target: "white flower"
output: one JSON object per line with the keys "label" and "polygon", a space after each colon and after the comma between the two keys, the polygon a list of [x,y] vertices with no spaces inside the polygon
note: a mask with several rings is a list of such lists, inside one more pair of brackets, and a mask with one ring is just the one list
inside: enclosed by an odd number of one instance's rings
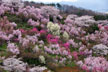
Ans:
{"label": "white flower", "polygon": [[52,22],[48,22],[47,27],[50,32],[54,35],[60,35],[60,26],[57,24],[53,24]]}
{"label": "white flower", "polygon": [[92,48],[94,53],[102,55],[107,55],[108,53],[108,47],[102,44],[98,44],[98,45],[93,46],[93,48]]}
{"label": "white flower", "polygon": [[60,11],[54,7],[50,6],[44,6],[42,7],[41,8],[41,13],[45,15],[56,16],[58,16]]}
{"label": "white flower", "polygon": [[88,70],[92,72],[95,68],[96,70],[96,72],[101,72],[99,70],[103,69],[103,72],[107,72],[106,71],[108,67],[108,62],[105,58],[101,57],[88,57],[84,59],[84,62],[82,61],[77,62],[77,64],[81,66],[81,68],[84,64],[86,66]]}
{"label": "white flower", "polygon": [[17,72],[24,72],[26,69],[27,64],[25,63],[24,63],[18,59],[17,59],[13,57],[12,58],[8,58],[3,61],[3,66],[4,64],[3,68],[6,70],[11,71],[15,70],[13,71]]}
{"label": "white flower", "polygon": [[69,34],[65,31],[63,34],[63,38],[66,40],[70,39],[69,38]]}
{"label": "white flower", "polygon": [[45,65],[45,57],[41,55],[40,54],[39,58],[42,64],[43,62]]}
{"label": "white flower", "polygon": [[39,52],[39,48],[38,45],[36,45],[33,50],[35,52]]}
{"label": "white flower", "polygon": [[31,67],[30,72],[42,72],[48,68],[44,67],[39,67],[37,66],[32,68]]}
{"label": "white flower", "polygon": [[20,52],[18,47],[16,47],[18,46],[13,43],[8,43],[8,46],[7,47],[8,51],[12,52],[14,54],[19,54]]}
{"label": "white flower", "polygon": [[80,65],[80,68],[83,64],[83,62],[82,61],[78,61],[77,64],[78,65]]}

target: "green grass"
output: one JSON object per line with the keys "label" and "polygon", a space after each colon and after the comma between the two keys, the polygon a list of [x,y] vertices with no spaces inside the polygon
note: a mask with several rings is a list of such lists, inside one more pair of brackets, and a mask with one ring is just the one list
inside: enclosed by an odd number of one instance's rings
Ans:
{"label": "green grass", "polygon": [[38,58],[23,58],[23,61],[28,63],[30,65],[39,65],[43,66],[45,65],[41,63]]}
{"label": "green grass", "polygon": [[4,43],[0,46],[0,51],[6,51],[7,45],[8,44]]}
{"label": "green grass", "polygon": [[33,27],[28,25],[27,22],[27,20],[24,20],[22,19],[18,16],[14,14],[12,14],[6,13],[5,16],[7,16],[9,21],[11,22],[15,22],[17,24],[17,28],[28,29],[32,29]]}
{"label": "green grass", "polygon": [[67,65],[65,66],[70,67],[76,67],[77,66],[75,62],[70,62],[72,63],[67,63]]}
{"label": "green grass", "polygon": [[5,70],[4,69],[0,68],[0,72],[10,72]]}

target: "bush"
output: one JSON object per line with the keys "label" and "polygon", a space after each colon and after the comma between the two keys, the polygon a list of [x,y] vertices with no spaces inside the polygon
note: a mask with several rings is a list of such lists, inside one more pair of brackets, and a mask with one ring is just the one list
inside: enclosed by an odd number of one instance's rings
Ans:
{"label": "bush", "polygon": [[98,25],[96,24],[92,25],[89,27],[84,29],[87,29],[85,30],[86,32],[91,34],[94,33],[94,32],[99,30]]}
{"label": "bush", "polygon": [[108,19],[108,16],[106,15],[95,15],[94,18],[96,21],[99,20],[104,20]]}

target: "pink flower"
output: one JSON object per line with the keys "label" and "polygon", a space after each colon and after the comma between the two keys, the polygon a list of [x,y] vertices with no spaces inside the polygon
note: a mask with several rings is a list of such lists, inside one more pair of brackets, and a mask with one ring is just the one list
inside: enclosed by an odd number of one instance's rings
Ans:
{"label": "pink flower", "polygon": [[99,72],[104,72],[103,68],[98,67],[94,67],[93,72],[96,72],[101,71]]}
{"label": "pink flower", "polygon": [[18,47],[16,47],[18,46],[13,43],[8,43],[8,46],[7,47],[8,51],[12,52],[14,54],[19,54],[20,52]]}
{"label": "pink flower", "polygon": [[38,32],[37,28],[34,28],[30,31],[35,32],[37,32],[38,34]]}
{"label": "pink flower", "polygon": [[39,25],[43,28],[45,28],[45,25],[43,24]]}
{"label": "pink flower", "polygon": [[85,53],[81,51],[80,50],[79,55],[84,55]]}
{"label": "pink flower", "polygon": [[25,30],[23,29],[18,29],[23,33],[25,33]]}
{"label": "pink flower", "polygon": [[108,30],[108,26],[104,26],[105,29]]}
{"label": "pink flower", "polygon": [[62,45],[64,46],[64,47],[68,49],[69,49],[70,45],[68,42]]}
{"label": "pink flower", "polygon": [[79,44],[75,43],[75,41],[71,39],[71,40],[68,41],[72,46],[76,48],[78,45]]}
{"label": "pink flower", "polygon": [[100,25],[99,23],[98,28],[101,29],[102,27],[101,23]]}
{"label": "pink flower", "polygon": [[47,37],[48,40],[53,37],[51,34],[48,34]]}
{"label": "pink flower", "polygon": [[46,34],[46,31],[44,30],[40,30],[40,34]]}
{"label": "pink flower", "polygon": [[59,38],[57,37],[54,38],[53,35],[49,34],[48,33],[47,38],[48,42],[51,43],[56,43],[57,44],[59,40]]}
{"label": "pink flower", "polygon": [[73,53],[72,51],[72,54],[77,61],[78,59],[78,52],[74,51]]}
{"label": "pink flower", "polygon": [[45,24],[50,20],[43,18],[45,19],[41,19],[41,22]]}
{"label": "pink flower", "polygon": [[104,29],[105,31],[105,27],[100,24],[99,23],[98,28],[103,31]]}
{"label": "pink flower", "polygon": [[91,40],[96,40],[96,36],[93,34],[91,34],[90,37]]}
{"label": "pink flower", "polygon": [[17,38],[15,39],[14,40],[14,41],[18,41],[18,38]]}
{"label": "pink flower", "polygon": [[56,43],[57,44],[58,43],[58,39],[51,39],[50,42],[52,43]]}
{"label": "pink flower", "polygon": [[29,19],[28,22],[28,24],[35,27],[36,26],[40,26],[38,25],[40,24],[38,20],[37,22],[31,19]]}
{"label": "pink flower", "polygon": [[57,16],[61,19],[62,19],[64,18],[60,15]]}
{"label": "pink flower", "polygon": [[83,70],[86,70],[86,72],[90,72],[89,71],[86,65],[84,64],[82,67]]}

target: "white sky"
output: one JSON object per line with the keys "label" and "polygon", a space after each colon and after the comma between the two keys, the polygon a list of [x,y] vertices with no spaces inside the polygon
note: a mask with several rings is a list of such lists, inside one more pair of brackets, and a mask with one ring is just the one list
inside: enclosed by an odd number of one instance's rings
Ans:
{"label": "white sky", "polygon": [[76,2],[78,0],[27,0],[25,1],[29,1],[42,2],[47,3],[58,2],[65,1],[72,2]]}

